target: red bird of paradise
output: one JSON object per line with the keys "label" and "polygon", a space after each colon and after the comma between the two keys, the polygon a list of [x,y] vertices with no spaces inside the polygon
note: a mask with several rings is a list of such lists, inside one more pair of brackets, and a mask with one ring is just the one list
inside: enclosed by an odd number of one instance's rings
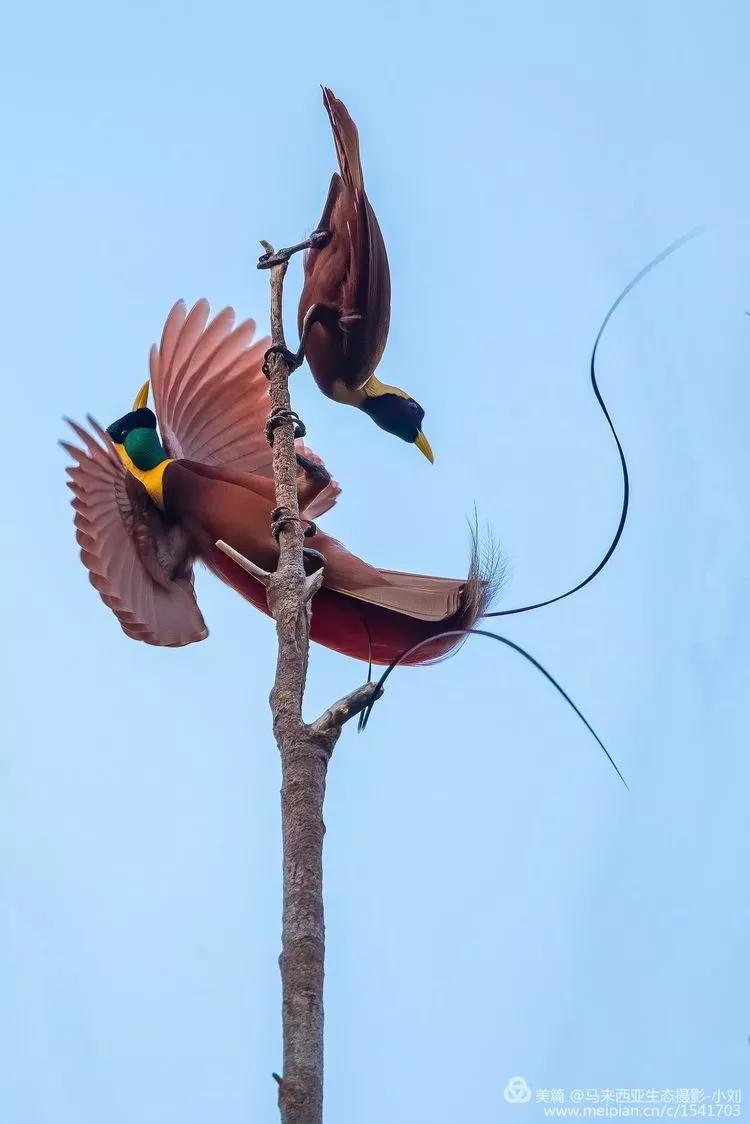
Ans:
{"label": "red bird of paradise", "polygon": [[333,174],[320,223],[308,242],[278,252],[277,258],[307,247],[304,270],[304,283],[298,310],[299,350],[295,355],[283,348],[289,366],[298,367],[306,357],[316,383],[327,397],[365,412],[380,428],[414,445],[432,462],[433,452],[421,428],[425,411],[405,390],[380,382],[375,375],[387,341],[390,319],[390,273],[385,245],[378,221],[365,191],[357,128],[343,102],[336,98],[330,89],[323,87],[323,100],[330,119],[340,172]]}
{"label": "red bird of paradise", "polygon": [[[150,381],[156,413],[147,408],[149,382],[144,383],[131,411],[104,430],[89,416],[90,431],[70,421],[84,447],[62,443],[76,463],[68,468],[81,558],[104,602],[111,608],[128,636],[158,646],[180,646],[204,639],[208,632],[194,594],[193,567],[197,560],[263,612],[268,612],[265,585],[215,545],[222,540],[256,567],[268,571],[276,567],[279,546],[271,528],[275,502],[270,450],[264,430],[269,397],[262,367],[268,340],[253,341],[255,325],[251,319],[234,327],[234,311],[227,307],[209,322],[209,303],[200,299],[188,314],[182,300],[171,309],[159,345],[150,351]],[[480,576],[475,542],[467,579],[448,579],[381,569],[366,563],[312,524],[306,559],[311,571],[324,566],[322,587],[314,596],[311,639],[354,658],[387,665],[415,644],[422,644],[409,663],[424,664],[448,655],[463,639],[458,635],[436,637],[440,632],[470,628],[486,609],[492,593],[492,575]],[[310,522],[331,508],[341,491],[319,458],[298,441],[298,495],[302,517]]]}

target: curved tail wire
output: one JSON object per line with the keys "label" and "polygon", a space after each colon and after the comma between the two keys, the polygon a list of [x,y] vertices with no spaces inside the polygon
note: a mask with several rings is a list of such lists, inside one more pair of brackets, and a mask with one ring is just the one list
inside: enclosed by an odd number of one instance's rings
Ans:
{"label": "curved tail wire", "polygon": [[[593,581],[606,565],[616,549],[623,532],[629,508],[630,484],[627,464],[623,448],[599,388],[596,375],[596,362],[598,347],[609,321],[627,296],[647,274],[683,246],[703,233],[705,227],[700,225],[671,243],[640,270],[622,290],[605,315],[595,339],[590,359],[590,380],[596,398],[614,438],[620,460],[623,483],[623,497],[619,522],[612,541],[599,563],[583,580],[567,591],[542,601],[512,609],[501,610],[483,614],[482,619],[514,615],[551,605],[576,593]],[[505,645],[520,655],[541,673],[565,700],[596,740],[625,787],[629,788],[619,768],[597,733],[564,689],[539,661],[519,645],[508,638],[484,629],[470,628],[450,630],[416,644],[406,650],[385,669],[377,684],[381,690],[392,671],[424,645],[442,637],[478,635],[493,639]],[[374,698],[359,717],[359,730],[364,730],[369,720],[375,700]]]}
{"label": "curved tail wire", "polygon": [[578,592],[595,579],[607,564],[616,549],[622,535],[628,514],[630,491],[629,475],[624,451],[610,415],[600,392],[596,375],[596,360],[599,343],[608,324],[615,312],[627,296],[648,273],[687,243],[698,237],[705,230],[705,226],[699,226],[672,242],[637,273],[620,293],[605,315],[595,339],[590,360],[590,380],[596,398],[614,438],[620,459],[623,483],[623,497],[619,522],[613,538],[605,554],[595,568],[581,581],[573,587],[562,593],[542,601],[524,606],[485,613],[483,618],[491,618],[515,615],[551,605]]}
{"label": "curved tail wire", "polygon": [[[439,634],[440,638],[455,635],[474,635],[488,637],[500,642],[518,653],[541,673],[561,695],[593,736],[603,751],[625,787],[630,789],[620,770],[604,744],[594,729],[564,689],[539,661],[519,645],[508,638],[487,630],[472,628],[473,629],[452,630]],[[401,654],[382,674],[376,686],[381,689],[393,670],[405,659],[426,643],[434,641],[435,636],[416,644]],[[360,731],[364,730],[370,717],[375,700],[374,698],[361,716],[359,726]],[[375,692],[378,698],[380,692]]]}

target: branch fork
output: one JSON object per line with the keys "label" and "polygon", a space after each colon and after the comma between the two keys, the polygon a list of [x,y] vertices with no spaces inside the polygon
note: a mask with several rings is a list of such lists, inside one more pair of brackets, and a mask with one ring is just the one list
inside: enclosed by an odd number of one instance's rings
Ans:
{"label": "branch fork", "polygon": [[[367,682],[333,704],[312,725],[303,722],[302,705],[308,662],[312,600],[324,582],[323,558],[306,545],[297,492],[298,461],[294,445],[301,423],[291,407],[288,380],[299,358],[288,350],[284,339],[282,305],[284,278],[291,255],[305,248],[318,249],[331,237],[326,231],[317,231],[305,242],[276,252],[266,241],[258,267],[270,270],[272,343],[265,357],[271,407],[267,432],[272,448],[276,506],[272,530],[279,543],[279,562],[274,574],[262,569],[226,542],[218,540],[216,546],[265,587],[269,609],[277,624],[278,654],[275,680],[270,697],[274,733],[281,756],[282,782],[283,897],[281,971],[284,1060],[282,1076],[276,1075],[281,1124],[323,1124],[323,985],[325,938],[322,890],[323,808],[328,763],[345,723],[366,710],[383,691],[377,683]],[[313,573],[305,573],[311,560],[319,563]]]}
{"label": "branch fork", "polygon": [[[274,586],[275,573],[265,570],[237,551],[229,544],[222,540],[217,540],[215,545],[246,572],[262,583],[269,593],[269,608],[272,608],[270,604],[270,596]],[[304,597],[305,603],[310,601],[322,586],[324,578],[324,571],[322,566],[313,573],[305,576]],[[318,553],[306,550],[305,553]]]}

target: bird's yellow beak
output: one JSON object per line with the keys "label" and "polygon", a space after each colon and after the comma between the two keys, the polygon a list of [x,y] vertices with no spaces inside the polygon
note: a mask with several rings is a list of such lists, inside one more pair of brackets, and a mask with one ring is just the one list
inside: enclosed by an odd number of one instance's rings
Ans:
{"label": "bird's yellow beak", "polygon": [[146,407],[148,402],[149,390],[149,380],[147,380],[140,389],[135,399],[132,407],[133,411]]}
{"label": "bird's yellow beak", "polygon": [[420,430],[414,443],[416,446],[431,463],[434,463],[434,457],[432,449],[429,442],[424,434]]}

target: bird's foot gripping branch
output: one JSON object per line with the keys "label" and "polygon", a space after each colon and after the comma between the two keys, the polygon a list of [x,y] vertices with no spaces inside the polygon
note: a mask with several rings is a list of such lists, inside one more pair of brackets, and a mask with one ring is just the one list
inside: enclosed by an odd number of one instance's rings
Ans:
{"label": "bird's foot gripping branch", "polygon": [[301,714],[307,668],[312,602],[324,579],[323,555],[306,547],[298,496],[299,455],[295,447],[295,415],[291,408],[288,383],[292,368],[285,354],[282,309],[283,281],[289,259],[265,243],[270,271],[272,348],[267,357],[270,386],[274,486],[278,517],[273,531],[278,532],[279,560],[274,574],[261,569],[222,540],[216,546],[265,585],[269,609],[277,624],[278,654],[275,680],[270,697],[274,732],[282,760],[283,901],[281,969],[284,1067],[277,1084],[282,1124],[318,1124],[322,1121],[324,924],[322,890],[323,804],[328,763],[344,724],[373,703],[382,688],[369,681],[327,709],[315,723],[306,724]]}
{"label": "bird's foot gripping branch", "polygon": [[[269,444],[273,447],[275,430],[281,425],[290,421],[294,423],[293,437],[297,439],[306,436],[306,427],[297,413],[289,408],[276,407],[271,410],[266,426],[266,436]],[[268,350],[264,363],[264,372],[268,364],[268,371],[272,370],[268,358],[269,354],[278,355],[289,371],[293,369],[287,357],[287,348],[276,348]]]}
{"label": "bird's foot gripping branch", "polygon": [[[317,321],[330,319],[330,310],[326,310],[323,305],[313,304],[308,308],[303,316],[298,350],[293,352],[283,344],[272,345],[267,351],[264,357],[263,372],[270,379],[270,365],[272,356],[278,354],[283,358],[289,369],[290,373],[302,365],[306,357],[306,350],[311,331]],[[363,317],[357,313],[338,318],[339,327],[345,332],[351,329],[352,324],[362,321]]]}
{"label": "bird's foot gripping branch", "polygon": [[323,229],[316,229],[306,240],[288,247],[275,251],[269,243],[262,241],[265,253],[258,258],[258,269],[269,269],[282,264],[287,264],[292,256],[299,252],[311,249],[321,249],[327,244],[331,237],[331,231]]}
{"label": "bird's foot gripping branch", "polygon": [[[263,372],[270,380],[271,359],[275,354],[279,354],[285,362],[290,372],[294,371],[301,365],[304,360],[304,350],[301,345],[296,353],[285,346],[276,345],[269,348],[264,357],[263,368]],[[272,443],[270,436],[268,440]]]}
{"label": "bird's foot gripping branch", "polygon": [[[70,422],[81,447],[65,442],[80,556],[98,593],[131,639],[173,648],[202,641],[209,635],[194,592],[193,565],[198,560],[256,608],[271,614],[277,623],[278,659],[271,699],[273,726],[281,757],[284,889],[281,969],[283,996],[284,1072],[278,1079],[282,1124],[322,1124],[323,988],[322,813],[328,763],[344,723],[359,714],[363,725],[395,668],[434,662],[454,652],[469,636],[492,638],[528,661],[564,698],[610,757],[603,743],[562,687],[533,656],[510,639],[479,626],[483,618],[528,612],[572,596],[597,578],[618,546],[628,510],[629,484],[624,453],[596,382],[596,355],[603,331],[620,304],[645,275],[697,232],[692,232],[660,253],[625,287],[604,318],[590,357],[591,386],[615,441],[622,468],[623,493],[620,523],[604,556],[585,578],[556,596],[511,609],[490,609],[503,567],[493,549],[482,550],[474,527],[467,577],[456,579],[379,569],[351,552],[313,523],[333,506],[342,491],[316,453],[298,443],[305,430],[289,403],[289,374],[305,359],[318,389],[331,401],[362,411],[383,431],[417,447],[432,462],[433,454],[422,428],[424,409],[406,392],[377,378],[390,324],[390,273],[383,235],[365,190],[357,129],[343,102],[323,89],[338,161],[318,227],[310,239],[277,252],[266,242],[259,267],[270,271],[272,339],[254,342],[254,320],[236,322],[233,308],[222,309],[212,318],[207,300],[174,304],[149,359],[149,376],[129,410],[104,430],[89,416],[89,428]],[[336,703],[311,725],[303,722],[302,707],[310,636],[332,650],[385,668],[378,684],[368,682]],[[304,280],[297,310],[298,351],[286,347],[282,321],[282,284],[291,255],[305,249]]]}
{"label": "bird's foot gripping branch", "polygon": [[[286,366],[287,376],[303,364],[305,357],[305,351],[310,330],[319,313],[317,306],[310,307],[303,319],[298,350],[294,353],[287,347],[281,325],[279,339],[274,335],[272,344],[265,353],[262,370],[270,381],[274,358],[278,356]],[[260,240],[266,252],[258,260],[258,269],[276,269],[283,267],[284,273],[292,255],[300,251],[312,249],[319,250],[327,245],[332,236],[329,230],[317,229],[307,240],[276,252],[268,241]],[[301,430],[296,436],[304,436],[304,426],[295,415]],[[273,444],[272,429],[267,431],[269,443]]]}

